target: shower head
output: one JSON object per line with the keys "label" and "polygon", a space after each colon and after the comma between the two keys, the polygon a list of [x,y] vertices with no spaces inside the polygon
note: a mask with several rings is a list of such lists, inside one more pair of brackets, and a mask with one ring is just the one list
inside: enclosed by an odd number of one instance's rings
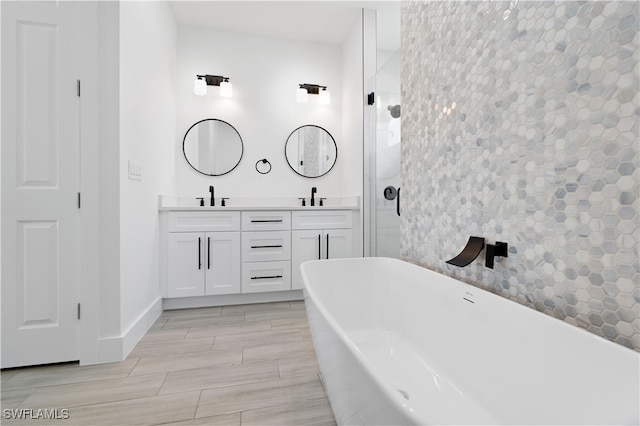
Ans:
{"label": "shower head", "polygon": [[399,105],[389,105],[387,108],[389,111],[392,118],[399,118],[401,115],[401,106]]}

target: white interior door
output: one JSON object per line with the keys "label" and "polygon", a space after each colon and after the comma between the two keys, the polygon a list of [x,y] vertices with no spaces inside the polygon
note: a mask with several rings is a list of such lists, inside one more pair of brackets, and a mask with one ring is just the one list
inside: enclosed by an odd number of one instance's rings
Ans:
{"label": "white interior door", "polygon": [[2,44],[1,48],[2,88],[2,368],[76,360],[78,356],[77,334],[79,291],[79,238],[78,225],[79,213],[77,197],[79,189],[79,100],[76,87],[78,68],[73,2],[2,2]]}

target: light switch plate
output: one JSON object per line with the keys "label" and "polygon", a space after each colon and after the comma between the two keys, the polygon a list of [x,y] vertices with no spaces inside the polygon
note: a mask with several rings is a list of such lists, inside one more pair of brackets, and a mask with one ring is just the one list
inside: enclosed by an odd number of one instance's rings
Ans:
{"label": "light switch plate", "polygon": [[128,178],[132,180],[142,180],[142,162],[137,160],[132,160],[130,159],[128,163]]}

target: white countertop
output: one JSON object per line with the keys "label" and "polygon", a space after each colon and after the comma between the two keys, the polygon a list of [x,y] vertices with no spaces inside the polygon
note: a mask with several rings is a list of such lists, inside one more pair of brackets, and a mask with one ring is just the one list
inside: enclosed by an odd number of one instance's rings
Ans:
{"label": "white countertop", "polygon": [[310,206],[308,196],[306,202],[306,206],[301,206],[301,200],[294,198],[253,198],[231,197],[226,200],[226,206],[222,207],[220,198],[216,197],[216,207],[209,206],[209,199],[205,197],[205,206],[199,206],[199,201],[194,197],[173,196],[159,195],[159,211],[210,211],[241,210],[245,211],[272,210],[276,211],[281,210],[360,210],[359,196],[349,197],[326,197],[323,206],[318,206],[319,198],[316,198],[316,206]]}

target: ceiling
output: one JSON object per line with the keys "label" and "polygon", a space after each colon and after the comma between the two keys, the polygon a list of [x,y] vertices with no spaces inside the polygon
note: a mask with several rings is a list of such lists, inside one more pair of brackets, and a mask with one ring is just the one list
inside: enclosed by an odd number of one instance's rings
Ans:
{"label": "ceiling", "polygon": [[383,49],[396,50],[400,48],[400,1],[271,1],[267,0],[257,1],[234,0],[236,1],[173,1],[169,2],[179,25],[185,25],[226,30],[261,36],[284,38],[316,42],[340,44],[346,39],[359,19],[361,8],[377,9],[378,47]]}

